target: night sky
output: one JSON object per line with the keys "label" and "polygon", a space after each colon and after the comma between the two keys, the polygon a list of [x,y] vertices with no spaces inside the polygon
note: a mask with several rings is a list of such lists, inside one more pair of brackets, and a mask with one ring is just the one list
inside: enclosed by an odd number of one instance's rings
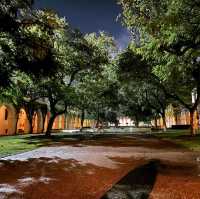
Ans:
{"label": "night sky", "polygon": [[129,39],[129,35],[126,29],[121,25],[120,21],[117,22],[116,19],[119,14],[121,10],[119,5],[117,5],[116,0],[35,0],[35,8],[51,8],[57,11],[60,16],[65,16],[67,20],[72,26],[72,27],[80,29],[81,32],[86,33],[104,31],[114,36],[115,40],[116,39],[120,49],[122,49],[126,47],[128,43]]}

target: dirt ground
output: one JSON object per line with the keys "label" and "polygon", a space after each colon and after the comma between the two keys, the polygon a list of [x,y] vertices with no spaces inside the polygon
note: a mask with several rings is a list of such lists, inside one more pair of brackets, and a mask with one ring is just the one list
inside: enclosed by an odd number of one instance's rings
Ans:
{"label": "dirt ground", "polygon": [[151,138],[128,136],[117,136],[113,137],[92,138],[88,140],[71,140],[60,143],[56,146],[43,147],[29,152],[0,159],[0,199],[98,199],[169,199],[200,199],[200,153],[185,150],[172,143]]}

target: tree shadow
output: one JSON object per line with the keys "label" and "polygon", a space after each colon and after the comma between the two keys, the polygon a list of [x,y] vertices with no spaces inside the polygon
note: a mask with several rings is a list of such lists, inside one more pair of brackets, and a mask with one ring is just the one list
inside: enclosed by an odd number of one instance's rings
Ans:
{"label": "tree shadow", "polygon": [[[81,186],[81,180],[79,184],[79,178],[82,177],[82,179],[91,177],[87,172],[90,171],[91,167],[90,165],[84,165],[80,162],[74,159],[63,160],[59,158],[53,157],[55,158],[32,158],[25,161],[15,160],[0,160],[0,198],[24,198],[28,199],[39,198],[47,198],[52,199],[57,198],[62,199],[67,198],[68,195],[73,195],[75,184]],[[94,167],[96,170],[98,169]]]}
{"label": "tree shadow", "polygon": [[124,177],[111,188],[101,199],[148,199],[151,192],[155,183],[159,165],[160,165],[160,161],[158,160],[153,160],[148,163],[131,171]]}
{"label": "tree shadow", "polygon": [[184,148],[172,142],[164,140],[152,140],[146,139],[145,141],[145,136],[138,136],[132,135],[134,136],[118,135],[105,135],[107,134],[96,135],[89,133],[91,134],[54,134],[50,137],[47,137],[43,135],[34,135],[22,138],[25,144],[36,145],[39,147],[48,146],[54,146],[71,145],[76,146],[78,143],[78,147],[81,144],[85,145],[96,146],[102,146],[123,147],[127,147],[131,146],[138,147],[146,147],[156,149],[169,148],[169,149],[173,148],[177,149],[178,148]]}

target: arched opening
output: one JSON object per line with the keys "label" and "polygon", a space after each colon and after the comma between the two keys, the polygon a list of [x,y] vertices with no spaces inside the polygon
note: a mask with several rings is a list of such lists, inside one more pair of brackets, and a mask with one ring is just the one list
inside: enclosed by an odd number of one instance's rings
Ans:
{"label": "arched opening", "polygon": [[55,130],[57,130],[59,127],[59,116],[57,116],[54,121],[52,129]]}
{"label": "arched opening", "polygon": [[62,129],[62,121],[63,115],[59,115],[58,118],[58,129]]}
{"label": "arched opening", "polygon": [[42,112],[39,110],[35,112],[34,113],[32,121],[33,133],[42,133],[43,127],[43,121]]}
{"label": "arched opening", "polygon": [[30,127],[26,112],[23,108],[21,109],[20,109],[18,121],[17,126],[17,133],[21,134],[25,134],[29,133],[30,129]]}
{"label": "arched opening", "polygon": [[56,130],[60,130],[64,128],[63,125],[64,125],[64,121],[63,117],[65,116],[61,115],[58,115],[55,119],[53,124],[53,128],[51,129]]}
{"label": "arched opening", "polygon": [[67,115],[66,119],[65,117],[66,129],[70,129],[70,115]]}
{"label": "arched opening", "polygon": [[73,114],[71,117],[71,124],[70,129],[75,129],[75,116]]}
{"label": "arched opening", "polygon": [[66,116],[64,114],[62,115],[61,128],[64,129],[66,128]]}
{"label": "arched opening", "polygon": [[81,125],[81,120],[79,116],[77,116],[77,129],[80,129]]}
{"label": "arched opening", "polygon": [[0,108],[0,135],[14,135],[16,131],[16,125],[17,117],[15,108],[13,106],[4,104]]}
{"label": "arched opening", "polygon": [[46,116],[45,117],[44,128],[44,132],[48,131],[47,130],[47,127],[49,122],[50,116],[50,112],[47,112]]}
{"label": "arched opening", "polygon": [[64,113],[61,117],[61,128],[62,130],[65,129],[65,117]]}
{"label": "arched opening", "polygon": [[37,112],[34,112],[33,118],[32,119],[32,123],[33,133],[37,133],[38,127],[38,117]]}

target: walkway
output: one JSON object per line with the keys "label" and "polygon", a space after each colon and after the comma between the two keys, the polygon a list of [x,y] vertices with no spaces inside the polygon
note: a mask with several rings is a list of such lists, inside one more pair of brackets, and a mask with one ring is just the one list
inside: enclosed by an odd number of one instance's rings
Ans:
{"label": "walkway", "polygon": [[116,137],[94,139],[78,141],[72,139],[56,146],[44,147],[25,153],[1,159],[0,164],[0,198],[3,199],[63,199],[97,199],[102,198],[111,199],[124,199],[128,198],[137,199],[145,198],[154,199],[200,199],[200,162],[198,162],[198,157],[199,153],[190,152],[178,147],[175,145],[166,141],[160,141],[156,139],[130,136]]}

